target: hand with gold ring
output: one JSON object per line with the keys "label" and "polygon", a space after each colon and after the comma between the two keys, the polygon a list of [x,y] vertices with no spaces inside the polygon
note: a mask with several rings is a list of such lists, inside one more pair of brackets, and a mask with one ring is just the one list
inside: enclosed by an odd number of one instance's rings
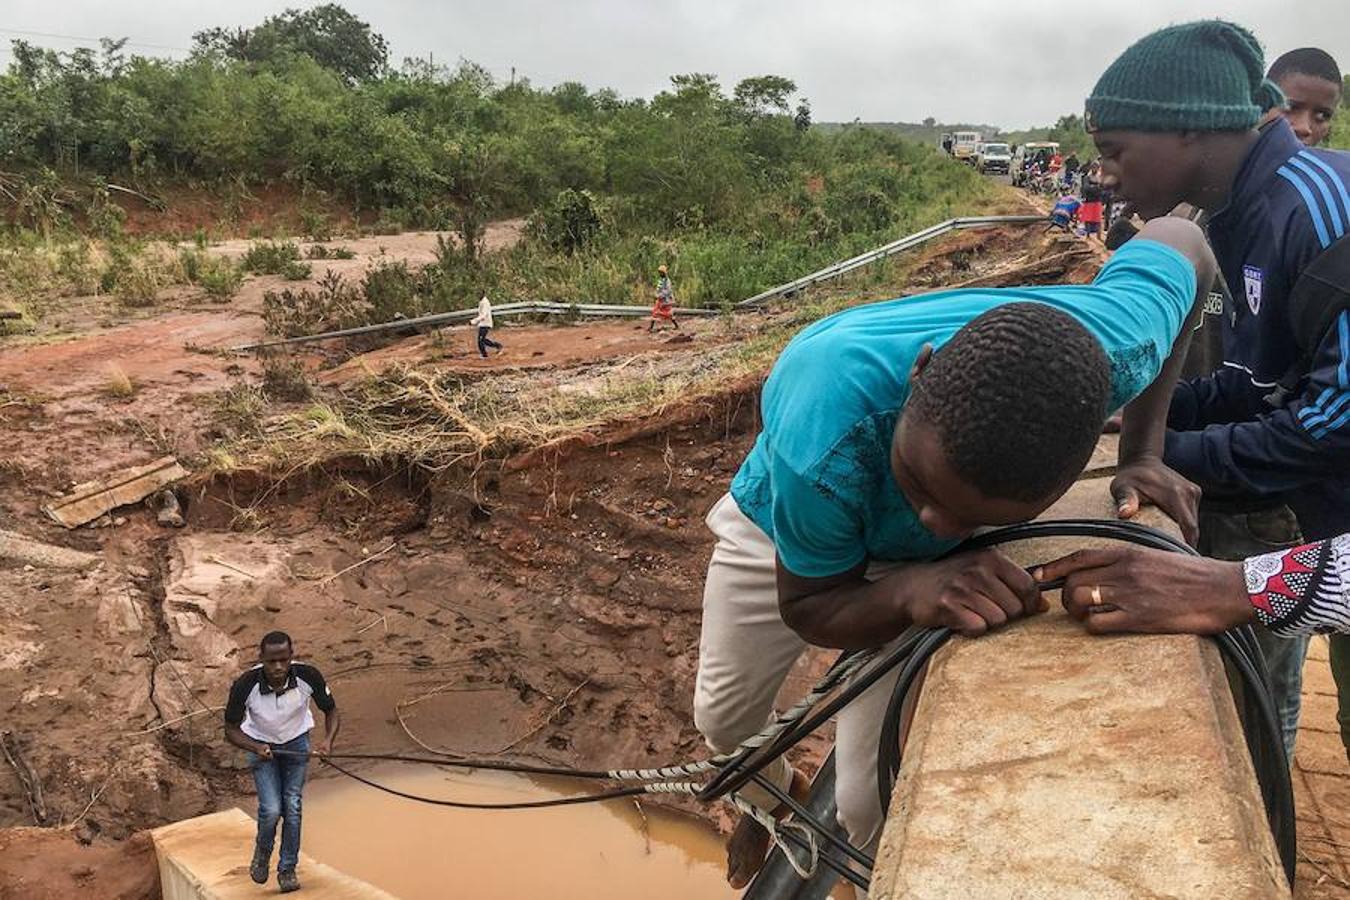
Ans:
{"label": "hand with gold ring", "polygon": [[1068,614],[1094,633],[1127,632],[1211,634],[1253,621],[1255,614],[1246,590],[1242,564],[1209,559],[1121,544],[1105,548],[1080,551],[1044,565],[1032,575],[1039,582],[1064,578],[1061,599]]}

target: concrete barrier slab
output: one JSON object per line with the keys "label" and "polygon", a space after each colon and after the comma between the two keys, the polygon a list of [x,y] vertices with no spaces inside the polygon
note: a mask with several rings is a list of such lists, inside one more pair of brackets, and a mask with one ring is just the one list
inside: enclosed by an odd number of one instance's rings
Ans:
{"label": "concrete barrier slab", "polygon": [[[247,871],[257,828],[254,820],[237,808],[182,821],[154,830],[152,834],[158,858],[164,900],[252,900],[277,894],[274,854],[271,880],[265,885],[254,884]],[[311,859],[302,852],[297,870],[303,887],[299,896],[325,900],[395,900],[393,895]]]}
{"label": "concrete barrier slab", "polygon": [[[979,640],[955,639],[934,658],[919,700],[874,874],[872,900],[1000,900],[1125,900],[1129,898],[1285,898],[1289,896],[1220,657],[1212,642],[1191,636],[1091,637],[1065,615],[1055,596],[1051,613]],[[1044,518],[1113,517],[1107,479],[1081,481]],[[1053,538],[1014,545],[1005,551],[1022,566],[1043,562],[1094,542]]]}

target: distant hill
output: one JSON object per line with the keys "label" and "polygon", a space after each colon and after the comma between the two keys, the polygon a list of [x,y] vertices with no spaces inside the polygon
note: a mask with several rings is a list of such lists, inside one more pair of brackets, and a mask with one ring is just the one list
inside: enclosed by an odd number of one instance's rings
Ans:
{"label": "distant hill", "polygon": [[1078,115],[1062,116],[1055,125],[1014,131],[1004,131],[996,126],[985,124],[950,123],[868,122],[857,120],[848,123],[830,122],[815,123],[814,127],[828,133],[851,127],[869,128],[895,134],[905,139],[936,146],[941,134],[959,131],[978,131],[986,140],[999,139],[1015,145],[1028,141],[1052,140],[1059,142],[1066,152],[1076,152],[1083,157],[1095,156],[1091,140],[1085,131]]}
{"label": "distant hill", "polygon": [[1002,134],[997,127],[991,125],[965,124],[890,122],[864,122],[856,120],[848,123],[834,122],[817,123],[813,126],[827,133],[842,130],[849,127],[861,127],[888,132],[909,140],[936,145],[941,134],[957,131],[976,131],[986,138],[998,137]]}

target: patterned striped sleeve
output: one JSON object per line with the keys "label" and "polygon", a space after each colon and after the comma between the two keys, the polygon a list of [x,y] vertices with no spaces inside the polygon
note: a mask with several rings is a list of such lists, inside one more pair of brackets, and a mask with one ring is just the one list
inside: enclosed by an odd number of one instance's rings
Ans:
{"label": "patterned striped sleeve", "polygon": [[1259,620],[1276,634],[1285,637],[1316,633],[1350,632],[1350,534],[1344,534],[1331,539],[1249,558],[1244,563],[1246,588]]}

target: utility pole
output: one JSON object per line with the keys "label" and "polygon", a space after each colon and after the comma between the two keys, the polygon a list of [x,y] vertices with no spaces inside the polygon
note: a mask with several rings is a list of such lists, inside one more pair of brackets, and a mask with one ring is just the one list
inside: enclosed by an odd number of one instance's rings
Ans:
{"label": "utility pole", "polygon": [[511,65],[510,87],[514,87],[515,78],[516,72],[516,68]]}

